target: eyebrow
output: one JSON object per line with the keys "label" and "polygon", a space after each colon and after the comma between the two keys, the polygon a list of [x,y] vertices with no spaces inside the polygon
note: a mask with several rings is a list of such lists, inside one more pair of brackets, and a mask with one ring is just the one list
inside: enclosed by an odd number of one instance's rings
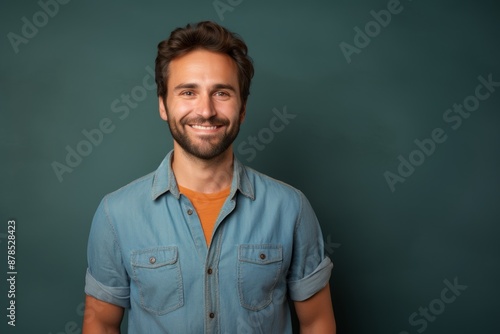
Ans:
{"label": "eyebrow", "polygon": [[191,89],[198,88],[198,85],[193,83],[183,83],[174,87],[174,90],[185,89]]}
{"label": "eyebrow", "polygon": [[[199,88],[199,85],[195,83],[183,83],[174,87],[174,91],[182,89],[194,89]],[[236,90],[233,86],[229,84],[225,84],[219,83],[220,84],[215,84],[213,87],[214,90],[223,89],[232,90],[230,91],[236,92]]]}
{"label": "eyebrow", "polygon": [[216,90],[219,89],[225,89],[230,90],[234,92],[236,92],[236,90],[232,85],[228,84],[217,84],[213,86]]}

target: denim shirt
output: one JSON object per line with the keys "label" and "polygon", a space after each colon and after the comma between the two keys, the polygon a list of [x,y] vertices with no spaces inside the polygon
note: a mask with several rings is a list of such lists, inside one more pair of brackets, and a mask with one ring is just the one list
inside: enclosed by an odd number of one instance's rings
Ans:
{"label": "denim shirt", "polygon": [[219,333],[224,334],[247,333],[292,333],[288,300],[301,301],[311,297],[328,283],[333,265],[324,254],[322,233],[315,215],[308,201],[302,193],[294,188],[244,166],[235,158],[230,194],[224,204],[215,225],[210,246],[207,246],[199,219],[190,200],[179,192],[171,166],[171,151],[156,171],[137,180],[103,198],[94,217],[88,242],[88,264],[85,293],[96,298],[128,309],[128,333]]}

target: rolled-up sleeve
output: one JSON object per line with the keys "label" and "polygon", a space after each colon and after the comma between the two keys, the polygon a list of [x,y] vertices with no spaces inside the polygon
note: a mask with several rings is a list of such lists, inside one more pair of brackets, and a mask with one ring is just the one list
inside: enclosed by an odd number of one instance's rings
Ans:
{"label": "rolled-up sleeve", "polygon": [[105,302],[117,305],[125,308],[129,307],[130,303],[129,295],[130,291],[128,274],[123,264],[123,260],[119,242],[113,226],[107,206],[107,198],[105,197],[101,202],[94,216],[89,236],[88,247],[87,251],[88,265],[85,281],[85,293]]}
{"label": "rolled-up sleeve", "polygon": [[295,301],[302,301],[312,296],[328,284],[330,278],[333,265],[330,259],[324,255],[324,245],[323,238],[320,226],[315,214],[307,198],[300,192],[301,202],[301,207],[299,216],[296,224],[294,236],[293,254],[290,268],[287,280],[290,298]]}

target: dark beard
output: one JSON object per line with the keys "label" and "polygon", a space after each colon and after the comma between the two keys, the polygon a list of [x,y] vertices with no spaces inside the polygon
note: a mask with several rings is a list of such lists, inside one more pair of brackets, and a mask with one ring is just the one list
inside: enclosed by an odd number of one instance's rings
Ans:
{"label": "dark beard", "polygon": [[[228,133],[224,133],[222,138],[213,136],[207,136],[204,140],[205,143],[201,145],[196,145],[191,141],[186,132],[181,132],[177,125],[178,123],[172,125],[170,122],[168,122],[169,128],[173,138],[186,152],[197,158],[205,160],[210,160],[219,156],[229,148],[236,138],[239,132],[240,125],[238,119],[236,126]],[[180,122],[180,126],[187,127],[189,123],[208,125],[224,125],[226,126],[230,123],[226,120],[213,117],[214,118],[205,119],[200,117],[195,119],[184,120]],[[210,143],[215,140],[217,143]]]}

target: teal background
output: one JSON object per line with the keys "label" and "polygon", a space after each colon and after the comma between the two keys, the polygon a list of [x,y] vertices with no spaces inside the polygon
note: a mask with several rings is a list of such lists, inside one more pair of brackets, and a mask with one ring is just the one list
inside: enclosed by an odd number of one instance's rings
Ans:
{"label": "teal background", "polygon": [[[496,1],[401,1],[402,11],[347,63],[339,45],[342,41],[353,45],[356,25],[362,29],[372,18],[369,11],[387,9],[387,1],[233,1],[232,11],[226,11],[220,18],[211,1],[70,1],[15,53],[6,35],[11,31],[20,35],[24,17],[31,19],[41,9],[37,2],[8,0],[0,4],[0,183],[0,243],[3,255],[6,251],[7,220],[16,219],[17,255],[16,327],[6,326],[7,288],[5,278],[0,286],[1,333],[80,333],[81,324],[87,238],[93,213],[103,195],[155,169],[172,145],[168,129],[158,116],[156,92],[148,90],[147,97],[123,119],[111,109],[112,102],[142,83],[148,65],[153,68],[157,42],[167,37],[173,28],[201,20],[213,20],[240,34],[247,42],[256,67],[246,119],[234,148],[243,163],[303,190],[315,209],[323,229],[328,254],[335,263],[331,281],[339,333],[498,333],[500,198],[499,114],[500,87],[454,131],[442,118],[445,111],[474,93],[480,75],[500,82],[500,10]],[[417,148],[413,140],[428,138],[434,128],[442,128],[448,137],[403,183],[397,183],[392,193],[384,177],[384,172],[397,173],[399,154],[406,158]],[[65,173],[60,183],[51,166],[54,161],[64,163],[67,144],[73,148],[84,138],[81,131],[97,128],[103,118],[109,118],[115,127],[71,173]],[[439,298],[446,278],[451,282],[456,278],[466,289],[424,328],[409,324],[409,316]],[[274,116],[273,109],[284,110],[296,116],[250,162],[249,154],[236,148],[251,136],[258,136]],[[1,269],[6,272],[6,256],[2,256]]]}

